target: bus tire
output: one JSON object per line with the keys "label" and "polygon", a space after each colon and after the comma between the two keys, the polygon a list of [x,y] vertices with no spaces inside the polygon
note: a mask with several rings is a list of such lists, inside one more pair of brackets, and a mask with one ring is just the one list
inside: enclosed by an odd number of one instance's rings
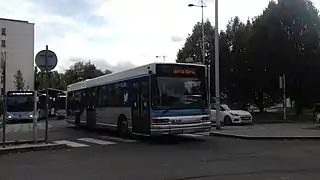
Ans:
{"label": "bus tire", "polygon": [[128,130],[128,122],[126,117],[124,116],[126,115],[121,115],[118,117],[117,124],[117,132],[119,136],[123,137],[127,136],[129,131]]}

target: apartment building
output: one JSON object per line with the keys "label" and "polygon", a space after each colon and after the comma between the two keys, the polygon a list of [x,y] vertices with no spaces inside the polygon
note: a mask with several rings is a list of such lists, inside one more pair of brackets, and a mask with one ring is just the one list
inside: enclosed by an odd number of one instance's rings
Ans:
{"label": "apartment building", "polygon": [[24,88],[32,90],[34,89],[34,23],[30,23],[26,21],[17,20],[0,18],[0,42],[1,74],[1,79],[0,84],[1,90],[1,94],[4,92],[3,87],[3,78],[2,74],[4,61],[6,62],[6,91],[16,90],[15,76],[19,70],[20,71],[24,80]]}

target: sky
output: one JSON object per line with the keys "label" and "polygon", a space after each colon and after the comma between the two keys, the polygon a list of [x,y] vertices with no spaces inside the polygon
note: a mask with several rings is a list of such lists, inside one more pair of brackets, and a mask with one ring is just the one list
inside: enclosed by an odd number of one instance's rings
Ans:
{"label": "sky", "polygon": [[[55,70],[63,71],[75,62],[91,60],[99,69],[110,69],[113,71],[118,71],[145,64],[155,62],[162,62],[163,58],[156,58],[156,56],[166,56],[165,62],[174,62],[176,57],[177,51],[183,46],[185,38],[191,33],[194,25],[201,20],[201,8],[193,7],[188,7],[189,3],[200,4],[199,0],[9,0],[0,0],[0,17],[13,19],[26,20],[35,24],[35,53],[45,48],[45,44],[58,55],[58,65]],[[236,15],[243,21],[262,13],[263,9],[268,5],[269,0],[219,0],[219,29],[224,29],[229,20]],[[204,0],[207,7],[204,10],[204,17],[207,18],[214,24],[214,0]],[[316,6],[320,8],[320,3],[316,2]]]}

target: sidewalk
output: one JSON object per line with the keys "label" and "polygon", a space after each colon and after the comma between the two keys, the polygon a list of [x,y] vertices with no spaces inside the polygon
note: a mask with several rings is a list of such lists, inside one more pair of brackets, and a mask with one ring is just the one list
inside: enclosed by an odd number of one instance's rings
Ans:
{"label": "sidewalk", "polygon": [[246,126],[226,126],[222,127],[222,130],[217,130],[213,127],[212,131],[211,131],[210,135],[214,136],[218,136],[231,137],[243,139],[270,139],[268,140],[275,139],[288,139],[286,140],[293,139],[320,139],[320,124],[292,123],[284,123],[282,124],[258,124]]}
{"label": "sidewalk", "polygon": [[64,136],[64,134],[59,131],[64,131],[63,127],[67,127],[64,121],[50,121],[48,125],[49,143],[47,144],[44,143],[45,133],[45,121],[40,121],[37,126],[37,144],[33,144],[33,123],[9,124],[6,125],[6,146],[4,149],[2,146],[2,139],[3,133],[1,128],[0,131],[0,155],[3,154],[19,152],[36,151],[40,150],[57,149],[63,149],[68,147],[65,145],[57,144],[51,142],[54,140],[59,138],[59,136]]}

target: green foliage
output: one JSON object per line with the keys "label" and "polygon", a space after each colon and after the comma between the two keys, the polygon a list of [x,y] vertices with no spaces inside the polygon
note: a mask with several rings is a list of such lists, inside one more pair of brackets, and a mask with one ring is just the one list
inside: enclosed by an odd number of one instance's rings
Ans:
{"label": "green foliage", "polygon": [[17,91],[18,90],[24,90],[25,88],[25,80],[24,80],[22,72],[19,70],[18,70],[16,74],[14,76],[14,83]]}
{"label": "green foliage", "polygon": [[[227,94],[228,102],[252,103],[256,104],[261,111],[271,99],[275,103],[281,100],[282,92],[279,88],[279,76],[285,73],[286,77],[287,95],[296,102],[298,112],[304,107],[306,107],[314,101],[319,99],[320,83],[316,75],[320,66],[319,58],[320,52],[320,19],[317,10],[309,0],[278,0],[277,2],[271,1],[262,14],[244,23],[237,17],[231,19],[228,24],[225,31],[220,31],[220,73],[221,91]],[[187,38],[183,48],[178,51],[177,58],[177,62],[183,62],[188,57],[193,57],[194,62],[199,62],[201,59],[200,42],[201,44],[201,24],[197,23],[192,32]],[[206,61],[211,63],[212,67],[214,67],[214,46],[213,42],[214,38],[213,28],[208,20],[206,22],[205,34],[206,40]],[[214,68],[211,69],[211,74],[214,75]]]}

